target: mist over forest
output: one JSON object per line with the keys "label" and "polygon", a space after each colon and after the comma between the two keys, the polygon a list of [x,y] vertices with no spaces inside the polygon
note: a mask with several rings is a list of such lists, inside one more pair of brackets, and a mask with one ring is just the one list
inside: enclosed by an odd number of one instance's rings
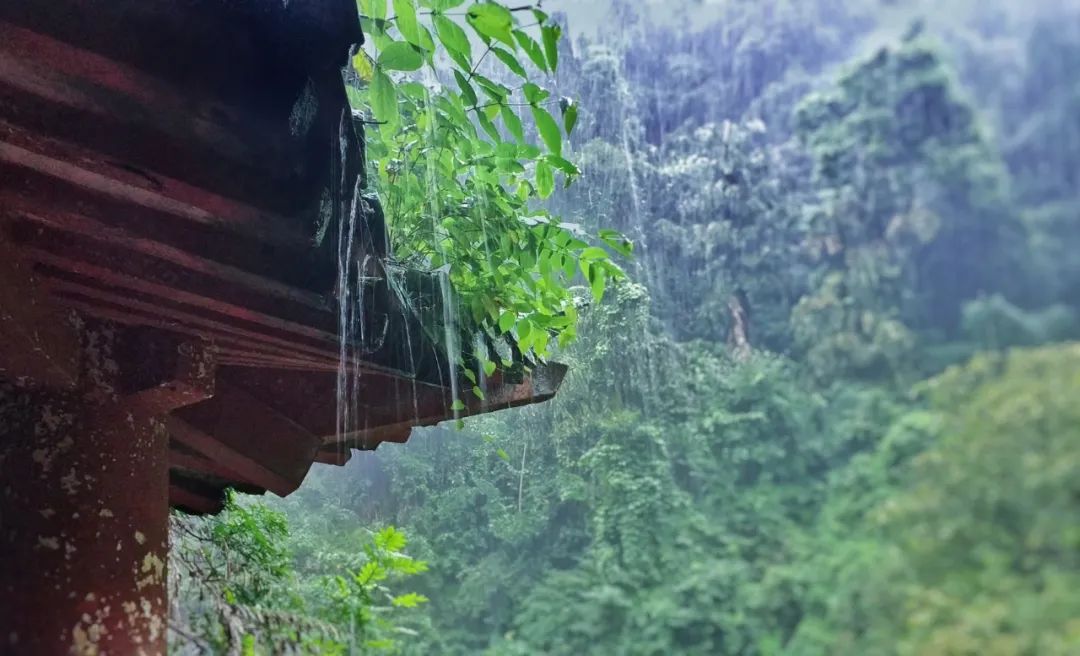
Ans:
{"label": "mist over forest", "polygon": [[[545,358],[569,365],[568,377],[552,401],[413,431],[410,441],[355,454],[345,466],[316,465],[299,491],[284,499],[235,496],[219,518],[174,518],[171,559],[175,653],[284,652],[425,654],[1023,655],[1080,654],[1080,209],[1080,6],[1076,2],[823,0],[563,1],[542,4],[564,28],[554,89],[576,105],[576,125],[563,151],[581,176],[565,188],[561,171],[544,206],[583,233],[614,230],[633,242],[633,255],[610,254],[625,274],[595,285],[580,275],[571,290],[579,322],[576,337]],[[305,632],[338,637],[297,648]]]}

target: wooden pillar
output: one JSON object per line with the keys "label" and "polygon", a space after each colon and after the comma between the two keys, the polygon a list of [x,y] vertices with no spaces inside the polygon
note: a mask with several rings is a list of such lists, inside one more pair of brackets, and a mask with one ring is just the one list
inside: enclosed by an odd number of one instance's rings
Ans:
{"label": "wooden pillar", "polygon": [[4,433],[0,453],[0,605],[0,653],[37,654],[164,654],[167,612],[165,583],[168,542],[168,437],[159,419],[129,411],[113,400],[100,404],[64,396],[21,391],[9,386],[0,393],[0,433]]}
{"label": "wooden pillar", "polygon": [[[166,569],[168,550],[169,477],[169,438],[163,418],[174,408],[209,397],[215,372],[209,350],[160,339],[159,335],[121,330],[106,324],[87,325],[75,318],[80,363],[77,384],[68,389],[42,386],[29,379],[0,380],[0,653],[36,655],[165,654],[167,626]],[[159,375],[164,368],[171,372],[165,379]]]}

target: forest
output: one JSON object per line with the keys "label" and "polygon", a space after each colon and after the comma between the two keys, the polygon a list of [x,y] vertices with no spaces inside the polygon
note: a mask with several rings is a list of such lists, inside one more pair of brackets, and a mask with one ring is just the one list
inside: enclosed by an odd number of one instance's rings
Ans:
{"label": "forest", "polygon": [[[552,245],[594,264],[541,294],[519,279],[552,264],[534,257],[517,269],[451,280],[481,329],[502,319],[484,316],[485,284],[519,285],[536,310],[515,326],[520,344],[570,367],[561,391],[548,403],[416,430],[408,443],[355,454],[346,467],[317,466],[301,489],[285,499],[233,496],[217,518],[172,517],[170,642],[174,653],[605,654],[1060,656],[1080,653],[1080,152],[1080,7],[1068,2],[891,2],[884,0],[757,0],[650,2],[603,0],[585,10],[571,2],[543,4],[556,26],[539,41],[517,40],[528,58],[483,77],[498,91],[502,79],[544,77],[559,64],[551,87],[563,98],[560,125],[531,97],[533,125],[502,114],[505,128],[552,151],[537,162],[532,202],[576,233],[602,235],[602,256],[556,238]],[[369,156],[392,228],[409,210],[385,164],[387,137],[369,129]],[[377,67],[355,102],[375,104],[374,118],[406,121],[413,100],[380,96],[389,78]],[[499,181],[450,179],[457,194],[487,194],[484,208],[499,204]],[[555,323],[543,302],[570,309],[577,323]],[[394,244],[397,254],[423,251],[411,232]],[[460,96],[477,95],[459,73]]]}

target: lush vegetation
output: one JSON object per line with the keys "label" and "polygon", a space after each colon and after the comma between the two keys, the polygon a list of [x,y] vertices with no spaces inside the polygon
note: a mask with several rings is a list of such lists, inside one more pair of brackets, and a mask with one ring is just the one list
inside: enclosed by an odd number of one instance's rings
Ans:
{"label": "lush vegetation", "polygon": [[[561,147],[519,159],[550,216],[621,245],[616,229],[639,245],[624,278],[610,275],[601,304],[589,277],[561,277],[562,298],[548,309],[578,308],[577,341],[555,354],[572,368],[557,398],[547,404],[468,420],[464,430],[418,429],[411,440],[321,471],[286,501],[235,503],[221,518],[177,527],[174,554],[195,563],[179,608],[187,630],[222,651],[230,641],[270,652],[275,644],[380,647],[403,654],[623,654],[1061,656],[1080,652],[1080,350],[1080,266],[1079,123],[1080,16],[1000,1],[914,23],[906,10],[872,1],[724,2],[714,22],[696,18],[697,2],[678,6],[686,21],[659,20],[639,3],[613,2],[612,36],[559,46],[559,90],[578,99],[576,125]],[[540,195],[539,163],[573,153],[582,173],[576,185]],[[520,63],[534,73],[553,63],[542,45]],[[543,265],[526,257],[520,271],[536,280]],[[506,279],[481,295],[517,294]],[[401,121],[417,110],[399,94]],[[378,581],[359,576],[368,567],[383,568]]]}
{"label": "lush vegetation", "polygon": [[[470,346],[478,330],[493,340],[511,341],[523,352],[545,357],[554,338],[563,346],[574,338],[578,314],[567,286],[579,272],[590,284],[596,301],[602,297],[607,280],[623,275],[603,246],[627,254],[631,245],[613,229],[598,230],[591,241],[581,226],[563,221],[538,202],[553,195],[558,175],[570,186],[580,171],[564,154],[564,142],[577,124],[578,104],[538,84],[557,72],[562,27],[536,6],[524,5],[512,8],[491,1],[465,5],[464,0],[393,0],[359,0],[361,22],[369,43],[353,57],[353,71],[348,88],[351,103],[361,111],[370,110],[366,144],[376,187],[386,214],[393,256],[407,268],[442,272],[454,292],[441,310],[426,317],[426,326],[456,326]],[[476,358],[490,372],[504,353],[487,347]],[[432,331],[440,338],[445,330]]]}

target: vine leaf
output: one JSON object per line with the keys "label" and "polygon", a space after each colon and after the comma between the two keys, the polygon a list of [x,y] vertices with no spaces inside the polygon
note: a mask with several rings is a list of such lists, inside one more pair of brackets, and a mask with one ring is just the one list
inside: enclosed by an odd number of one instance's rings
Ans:
{"label": "vine leaf", "polygon": [[367,54],[361,51],[354,55],[352,61],[353,67],[359,77],[365,81],[371,81],[374,71],[371,60]]}
{"label": "vine leaf", "polygon": [[421,40],[420,29],[413,0],[393,0],[393,4],[397,26],[400,33],[409,43],[419,47],[424,47],[424,43]]}
{"label": "vine leaf", "polygon": [[395,41],[383,48],[379,54],[378,63],[384,70],[413,71],[418,70],[423,64],[423,56],[414,46],[407,42],[401,41]]}
{"label": "vine leaf", "polygon": [[520,119],[510,106],[506,105],[500,105],[500,112],[503,122],[514,137],[519,143],[523,143],[525,139],[523,127]]}
{"label": "vine leaf", "polygon": [[537,67],[544,72],[548,72],[548,64],[541,46],[530,36],[526,33],[520,30],[514,30],[512,34],[520,47]]}
{"label": "vine leaf", "polygon": [[460,89],[461,89],[463,98],[470,106],[474,106],[479,102],[475,91],[469,82],[459,70],[455,69],[453,72],[455,79]]}
{"label": "vine leaf", "polygon": [[528,79],[528,75],[524,68],[514,55],[504,49],[498,47],[492,46],[492,52],[513,72],[524,79]]}
{"label": "vine leaf", "polygon": [[560,99],[560,108],[562,113],[566,135],[570,136],[578,120],[578,105],[570,98],[564,97]]}
{"label": "vine leaf", "polygon": [[371,107],[376,120],[383,121],[389,124],[396,124],[398,120],[398,109],[396,91],[393,81],[378,67],[373,72],[370,88]]}
{"label": "vine leaf", "polygon": [[536,173],[537,190],[541,198],[547,198],[554,192],[554,175],[551,167],[546,160],[541,160],[537,162]]}
{"label": "vine leaf", "polygon": [[557,70],[559,57],[558,52],[558,42],[561,36],[562,28],[557,24],[547,25],[542,27],[542,38],[547,61],[548,61],[550,70],[553,71]]}
{"label": "vine leaf", "polygon": [[500,5],[492,3],[479,3],[471,6],[466,15],[467,22],[483,37],[493,38],[506,44],[513,48],[517,47],[511,33],[513,25],[513,18],[511,12],[506,8]]}
{"label": "vine leaf", "polygon": [[455,23],[444,16],[436,14],[433,19],[437,37],[447,50],[448,54],[463,68],[467,69],[471,68],[471,45],[465,31]]}
{"label": "vine leaf", "polygon": [[531,109],[533,117],[540,135],[548,149],[555,155],[561,156],[562,152],[562,137],[558,125],[550,114],[546,109],[533,105]]}

